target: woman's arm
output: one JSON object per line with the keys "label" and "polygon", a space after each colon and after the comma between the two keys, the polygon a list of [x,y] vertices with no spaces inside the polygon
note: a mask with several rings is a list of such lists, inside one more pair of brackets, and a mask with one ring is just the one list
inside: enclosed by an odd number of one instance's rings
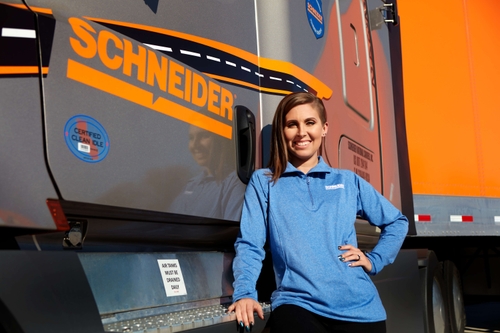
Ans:
{"label": "woman's arm", "polygon": [[372,269],[368,273],[374,275],[381,271],[383,267],[394,261],[408,232],[408,219],[390,202],[362,178],[356,176],[359,191],[358,196],[358,214],[362,217],[381,229],[381,233],[377,244],[370,253],[366,255],[372,265]]}
{"label": "woman's arm", "polygon": [[255,311],[263,319],[263,312],[258,300],[256,288],[256,283],[261,271],[263,261],[265,257],[264,245],[266,241],[267,227],[267,190],[268,182],[267,177],[257,171],[253,175],[246,189],[239,234],[235,243],[235,247],[236,255],[233,262],[233,272],[235,280],[233,284],[234,289],[233,298],[234,303],[229,308],[230,311],[235,311],[238,323],[249,328],[253,320]]}

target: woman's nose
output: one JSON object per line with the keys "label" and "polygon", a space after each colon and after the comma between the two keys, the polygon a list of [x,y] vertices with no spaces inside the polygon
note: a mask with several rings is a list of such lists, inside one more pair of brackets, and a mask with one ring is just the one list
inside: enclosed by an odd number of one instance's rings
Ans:
{"label": "woman's nose", "polygon": [[302,137],[306,135],[306,131],[304,126],[303,125],[299,125],[298,127],[297,136],[298,136]]}

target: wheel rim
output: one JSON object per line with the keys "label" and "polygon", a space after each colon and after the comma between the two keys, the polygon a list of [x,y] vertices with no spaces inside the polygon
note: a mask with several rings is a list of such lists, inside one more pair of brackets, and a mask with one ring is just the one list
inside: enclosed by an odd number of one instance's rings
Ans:
{"label": "wheel rim", "polygon": [[433,320],[435,331],[437,333],[445,333],[445,328],[446,316],[444,300],[443,294],[439,283],[435,277],[433,280],[433,291],[432,295],[433,301]]}
{"label": "wheel rim", "polygon": [[460,331],[465,325],[463,315],[462,315],[464,307],[461,288],[458,276],[454,273],[452,281],[452,285],[453,295],[456,295],[456,297],[453,297],[453,310],[455,314],[455,320],[456,326],[459,330]]}

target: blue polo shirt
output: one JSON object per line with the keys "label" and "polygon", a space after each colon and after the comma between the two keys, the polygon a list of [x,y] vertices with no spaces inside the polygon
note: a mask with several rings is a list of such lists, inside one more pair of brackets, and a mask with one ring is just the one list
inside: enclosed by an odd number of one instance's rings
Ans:
{"label": "blue polo shirt", "polygon": [[[246,189],[241,221],[240,233],[235,244],[236,256],[233,263],[233,270],[235,279],[233,301],[245,298],[257,299],[256,284],[265,254],[263,247],[268,234],[272,256],[277,288],[273,293],[271,299],[273,309],[283,304],[293,304],[323,316],[339,320],[358,322],[372,322],[386,320],[386,314],[375,286],[369,276],[378,273],[384,266],[393,262],[397,255],[408,230],[408,219],[367,182],[351,171],[331,168],[319,156],[319,163],[306,174],[288,163],[286,170],[276,183],[270,182],[270,169],[260,169],[254,173]],[[349,244],[358,247],[354,224],[358,215],[381,229],[380,240],[368,255],[374,269],[368,274],[360,267],[349,267],[348,263],[339,261],[338,256],[344,252],[338,249],[339,245]]]}

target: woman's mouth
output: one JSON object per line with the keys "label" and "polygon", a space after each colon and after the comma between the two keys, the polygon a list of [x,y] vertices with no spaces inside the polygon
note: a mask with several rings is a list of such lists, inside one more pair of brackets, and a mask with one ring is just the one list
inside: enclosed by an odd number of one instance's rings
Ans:
{"label": "woman's mouth", "polygon": [[307,147],[310,143],[310,141],[301,141],[299,142],[295,142],[295,146],[300,147]]}

